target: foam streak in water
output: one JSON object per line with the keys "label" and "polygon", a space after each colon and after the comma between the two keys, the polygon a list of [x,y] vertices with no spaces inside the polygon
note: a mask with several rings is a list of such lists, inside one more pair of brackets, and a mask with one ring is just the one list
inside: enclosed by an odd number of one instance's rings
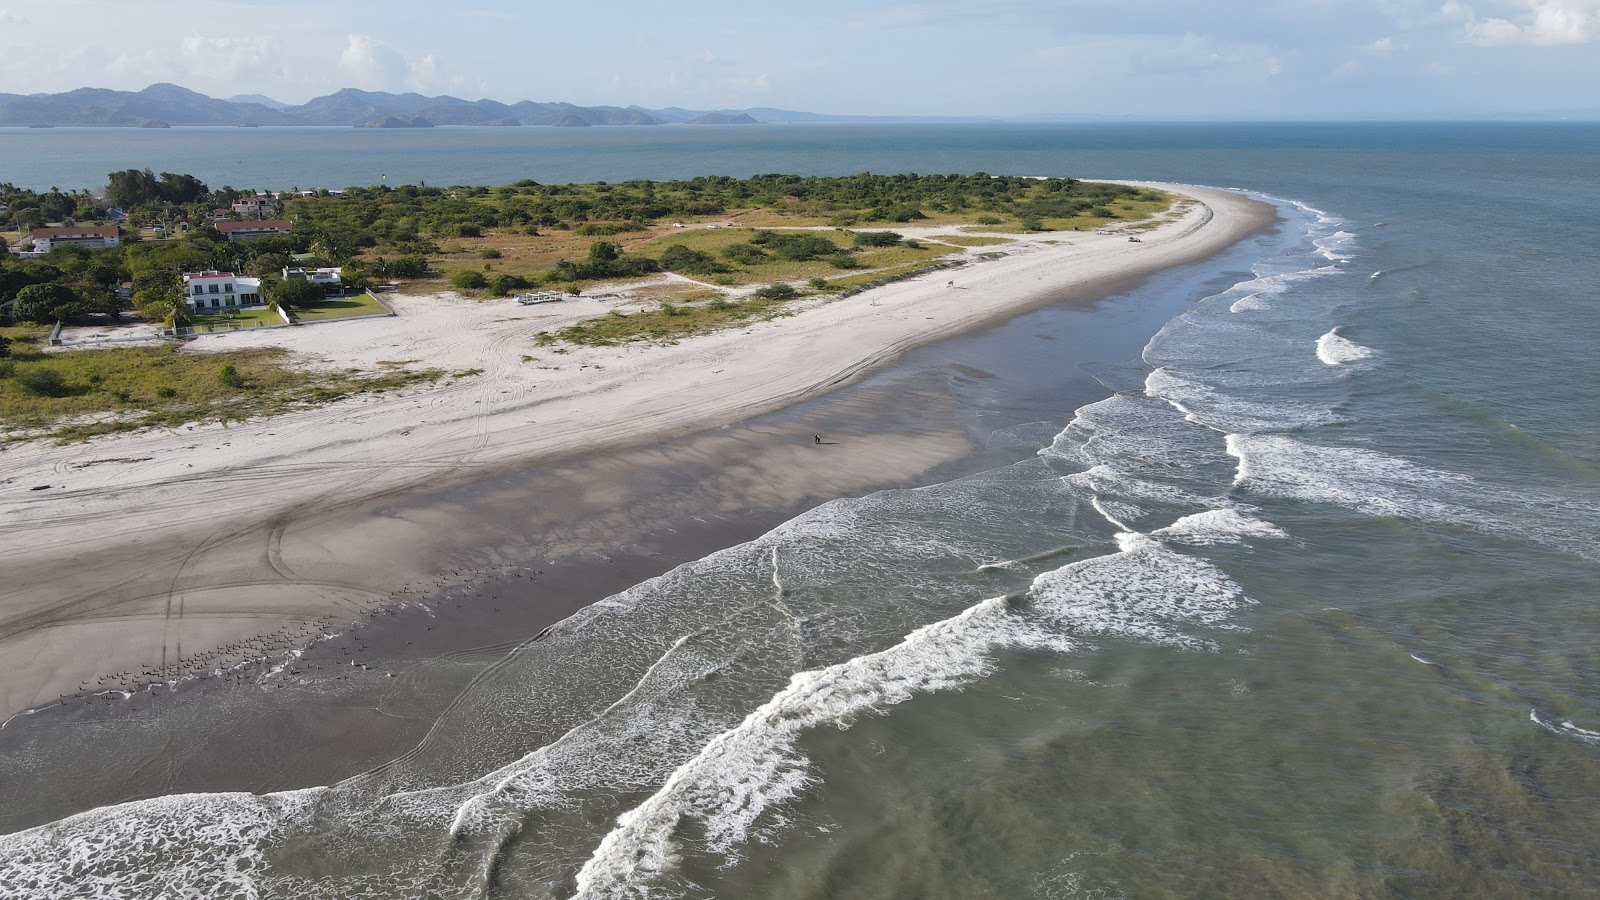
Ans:
{"label": "foam streak in water", "polygon": [[1374,351],[1370,348],[1358,344],[1340,335],[1337,327],[1319,337],[1316,343],[1316,352],[1319,360],[1328,366],[1339,367],[1371,357]]}

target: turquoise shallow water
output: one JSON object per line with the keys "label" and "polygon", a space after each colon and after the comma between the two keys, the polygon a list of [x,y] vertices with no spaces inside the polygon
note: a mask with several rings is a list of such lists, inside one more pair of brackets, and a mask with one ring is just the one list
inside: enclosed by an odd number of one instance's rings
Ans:
{"label": "turquoise shallow water", "polygon": [[1108,398],[1011,436],[1037,444],[1032,459],[954,482],[827,504],[754,541],[689,564],[591,608],[493,667],[412,757],[331,788],[268,797],[205,795],[144,800],[0,839],[0,887],[19,896],[472,896],[1073,897],[1227,895],[1569,896],[1591,892],[1600,868],[1600,511],[1600,401],[1594,399],[1600,126],[1377,125],[871,130],[782,141],[779,131],[650,149],[604,133],[587,177],[654,159],[663,178],[699,161],[739,171],[974,170],[1157,178],[1250,188],[1279,205],[1282,226],[1208,266],[1251,271],[1223,284],[1198,276],[1143,290],[1190,290],[1189,307],[1154,333],[1138,360],[1097,368]]}

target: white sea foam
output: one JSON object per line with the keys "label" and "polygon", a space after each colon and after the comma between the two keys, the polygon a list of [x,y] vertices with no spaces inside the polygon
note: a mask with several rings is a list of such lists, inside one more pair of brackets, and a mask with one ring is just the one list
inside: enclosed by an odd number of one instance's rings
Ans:
{"label": "white sea foam", "polygon": [[1233,302],[1230,306],[1230,312],[1239,313],[1254,310],[1270,309],[1271,306],[1260,293],[1252,293]]}
{"label": "white sea foam", "polygon": [[1319,337],[1316,343],[1316,352],[1318,359],[1326,365],[1337,367],[1371,357],[1375,353],[1372,349],[1351,341],[1339,334],[1339,328],[1336,327]]}
{"label": "white sea foam", "polygon": [[[897,704],[919,693],[956,688],[991,671],[993,653],[1002,648],[1033,648],[1065,653],[1075,648],[1077,636],[1111,636],[1192,649],[1209,649],[1211,643],[1185,632],[1185,626],[1223,627],[1240,605],[1250,602],[1227,576],[1206,561],[1175,552],[1145,535],[1125,532],[1116,536],[1120,552],[1070,564],[1034,579],[1025,607],[1015,609],[1003,598],[990,598],[952,617],[918,629],[892,648],[822,669],[796,674],[787,686],[733,728],[712,739],[692,759],[677,768],[655,795],[621,816],[579,872],[577,897],[591,900],[647,896],[647,885],[675,868],[681,852],[675,837],[687,818],[700,822],[709,851],[728,856],[747,840],[758,819],[775,804],[790,799],[812,782],[808,760],[797,750],[796,739],[803,731],[825,725],[845,727],[859,714]],[[1263,533],[1268,525],[1245,527]]]}
{"label": "white sea foam", "polygon": [[[266,863],[261,846],[285,821],[301,812],[316,789],[261,796],[244,793],[170,795],[82,813],[56,823],[0,838],[0,893],[7,897],[106,898],[261,896],[260,882]],[[105,858],[115,859],[117,866],[103,866]]]}
{"label": "white sea foam", "polygon": [[1530,709],[1530,719],[1540,726],[1557,734],[1572,738],[1591,745],[1600,745],[1600,732],[1585,729],[1577,726],[1570,721],[1563,720],[1559,721],[1542,715],[1535,709]]}
{"label": "white sea foam", "polygon": [[1234,509],[1215,509],[1182,517],[1168,526],[1153,532],[1152,536],[1164,540],[1196,545],[1241,544],[1251,538],[1274,539],[1287,538],[1287,534],[1275,525],[1260,519],[1245,515]]}
{"label": "white sea foam", "polygon": [[1349,254],[1344,252],[1354,241],[1356,236],[1349,232],[1341,230],[1322,238],[1315,239],[1313,243],[1325,258],[1331,261],[1344,261],[1352,258]]}
{"label": "white sea foam", "polygon": [[674,837],[683,819],[694,818],[703,824],[708,850],[727,855],[744,842],[758,817],[772,805],[794,796],[812,781],[806,758],[795,748],[795,738],[805,730],[824,725],[843,727],[861,713],[902,702],[917,693],[957,687],[989,671],[991,653],[1000,646],[1036,646],[1065,651],[1072,646],[1066,638],[1042,633],[1011,612],[1005,599],[992,597],[951,618],[918,629],[894,647],[822,669],[795,674],[787,687],[747,716],[742,723],[710,740],[692,759],[677,768],[653,797],[621,816],[577,875],[577,898],[640,897],[642,885],[673,868],[680,854]]}
{"label": "white sea foam", "polygon": [[1336,420],[1333,410],[1317,403],[1261,402],[1244,399],[1202,382],[1194,377],[1163,365],[1152,372],[1146,379],[1146,395],[1167,401],[1190,421],[1222,433],[1288,430],[1328,424]]}

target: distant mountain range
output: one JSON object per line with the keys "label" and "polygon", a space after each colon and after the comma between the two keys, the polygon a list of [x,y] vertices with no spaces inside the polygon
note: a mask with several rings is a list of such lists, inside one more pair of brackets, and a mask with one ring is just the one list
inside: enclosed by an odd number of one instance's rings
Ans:
{"label": "distant mountain range", "polygon": [[83,88],[59,94],[0,94],[0,126],[110,126],[151,127],[207,125],[315,125],[384,127],[429,127],[437,125],[504,126],[592,126],[690,124],[737,124],[866,121],[868,117],[834,116],[766,108],[738,110],[647,109],[642,107],[580,106],[568,103],[521,101],[510,105],[487,99],[471,101],[449,96],[428,97],[415,93],[396,94],[344,89],[299,105],[284,104],[259,94],[238,95],[227,100],[212,98],[176,85],[161,83],[136,92]]}

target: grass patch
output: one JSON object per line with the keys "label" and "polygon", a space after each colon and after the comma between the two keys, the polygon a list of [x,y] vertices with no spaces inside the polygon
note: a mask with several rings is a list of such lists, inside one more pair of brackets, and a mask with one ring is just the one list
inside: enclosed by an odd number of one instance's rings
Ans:
{"label": "grass patch", "polygon": [[[784,307],[796,296],[783,296],[781,291],[768,296],[754,296],[738,301],[715,299],[703,304],[663,304],[658,308],[625,314],[618,309],[607,315],[585,320],[552,333],[541,334],[537,341],[542,345],[562,343],[590,346],[612,346],[642,341],[668,342],[785,315]],[[565,349],[556,349],[555,353],[564,353]]]}
{"label": "grass patch", "polygon": [[284,325],[283,319],[268,306],[254,306],[193,313],[193,327],[197,333],[215,332],[246,329],[270,325]]}
{"label": "grass patch", "polygon": [[837,279],[830,280],[830,285],[836,289],[846,289],[860,286],[884,279],[906,274],[925,267],[926,263],[909,263],[887,269],[881,269]]}
{"label": "grass patch", "polygon": [[295,309],[294,315],[301,323],[307,323],[359,316],[388,314],[388,311],[371,296],[365,293],[361,293],[331,298],[307,307]]}
{"label": "grass patch", "polygon": [[[85,439],[94,435],[156,427],[174,427],[193,422],[232,421],[260,415],[271,415],[364,392],[388,390],[438,377],[438,372],[391,371],[379,373],[313,371],[292,363],[289,352],[280,348],[212,354],[181,353],[176,346],[128,347],[49,353],[19,342],[1,370],[10,369],[0,381],[0,445],[43,436],[64,440]],[[41,372],[55,373],[43,378],[56,386],[46,391],[29,390],[28,382],[39,382]],[[4,329],[8,336],[17,337],[17,329]]]}
{"label": "grass patch", "polygon": [[953,234],[942,234],[933,236],[928,240],[939,241],[963,247],[969,247],[988,246],[1013,243],[1012,239],[982,235]]}

